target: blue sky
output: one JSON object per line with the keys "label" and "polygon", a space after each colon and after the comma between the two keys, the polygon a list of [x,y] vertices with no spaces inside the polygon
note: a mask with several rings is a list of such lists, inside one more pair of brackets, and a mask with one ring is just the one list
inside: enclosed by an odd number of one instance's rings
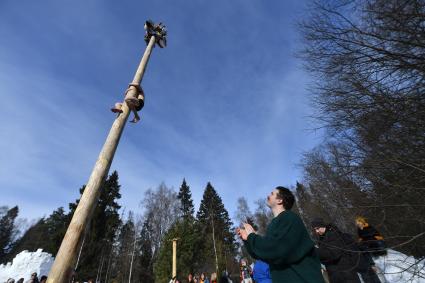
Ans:
{"label": "blue sky", "polygon": [[117,101],[122,100],[124,90],[132,78],[145,48],[143,24],[146,19],[165,22],[169,32],[167,49],[155,48],[142,84],[147,95],[140,124],[127,124],[111,168],[118,171],[122,188],[121,206],[136,210],[145,190],[157,187],[162,181],[178,190],[184,176],[191,188],[197,207],[206,184],[209,180],[219,193],[232,216],[239,196],[244,196],[251,202],[265,196],[277,185],[294,185],[302,176],[297,164],[302,153],[320,142],[321,134],[310,130],[316,126],[308,117],[312,112],[308,100],[309,78],[295,54],[301,46],[295,23],[305,12],[305,1],[248,0],[101,1],[60,1],[54,0],[32,1],[0,1],[0,95],[2,103],[2,118],[0,122],[0,175],[1,205],[20,205],[22,217],[34,218],[49,214],[58,207],[67,205],[78,197],[78,188],[86,183],[115,116],[108,110]]}

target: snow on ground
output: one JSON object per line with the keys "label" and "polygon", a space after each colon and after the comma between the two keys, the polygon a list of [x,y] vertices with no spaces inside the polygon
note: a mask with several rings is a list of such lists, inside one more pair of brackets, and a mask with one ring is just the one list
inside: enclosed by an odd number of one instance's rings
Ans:
{"label": "snow on ground", "polygon": [[377,267],[382,271],[387,283],[425,283],[425,259],[419,260],[412,257],[396,251],[389,249],[387,256],[382,256],[374,260]]}
{"label": "snow on ground", "polygon": [[21,278],[24,278],[24,282],[30,279],[30,277],[33,272],[37,272],[39,278],[43,275],[47,275],[53,263],[54,259],[51,254],[42,251],[42,249],[39,249],[35,252],[29,252],[25,250],[20,253],[14,258],[12,263],[8,263],[5,265],[0,265],[0,283],[6,282],[8,278],[12,278],[16,280],[16,281]]}
{"label": "snow on ground", "polygon": [[[382,283],[425,283],[425,259],[419,260],[396,251],[390,249],[387,256],[382,256],[374,260],[376,265],[382,273],[381,276],[385,277],[386,281],[382,280]],[[0,265],[0,282],[5,282],[9,278],[13,278],[17,280],[20,278],[24,278],[26,282],[30,277],[31,273],[37,272],[38,276],[47,275],[53,263],[54,259],[50,254],[42,251],[42,249],[39,249],[35,252],[24,251],[18,254],[13,260],[13,262],[5,265]]]}

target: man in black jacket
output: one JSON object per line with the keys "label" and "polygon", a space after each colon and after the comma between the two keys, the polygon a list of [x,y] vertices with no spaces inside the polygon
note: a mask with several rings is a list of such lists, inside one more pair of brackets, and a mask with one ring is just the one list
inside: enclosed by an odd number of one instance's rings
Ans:
{"label": "man in black jacket", "polygon": [[353,253],[345,243],[341,232],[333,225],[326,225],[322,219],[319,218],[312,221],[311,225],[315,233],[319,238],[317,250],[320,258],[321,263],[325,265],[331,283],[361,283],[357,273],[357,269],[360,261],[359,253]]}

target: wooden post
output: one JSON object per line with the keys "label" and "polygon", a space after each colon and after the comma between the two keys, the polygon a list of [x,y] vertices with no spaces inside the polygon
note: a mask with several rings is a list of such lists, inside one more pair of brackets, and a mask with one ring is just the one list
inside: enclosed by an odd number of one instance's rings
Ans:
{"label": "wooden post", "polygon": [[177,260],[177,242],[178,238],[175,238],[172,240],[173,244],[172,246],[173,250],[173,256],[172,261],[173,259],[172,266],[172,278],[175,278],[177,275],[177,266],[176,268]]}
{"label": "wooden post", "polygon": [[132,254],[131,258],[130,267],[128,283],[131,283],[132,271],[134,259],[136,247],[137,239],[137,235],[138,231],[137,226],[136,224],[134,228],[135,229],[134,238]]}
{"label": "wooden post", "polygon": [[212,233],[213,241],[213,245],[215,256],[216,269],[216,273],[219,274],[218,267],[218,261],[216,245],[215,236],[215,230],[214,225],[213,216],[211,217],[212,225]]}
{"label": "wooden post", "polygon": [[[113,124],[91,174],[88,182],[82,195],[60,247],[48,276],[47,283],[65,283],[69,282],[72,275],[78,251],[80,245],[87,226],[90,221],[97,203],[100,192],[100,187],[103,183],[108,173],[116,150],[126,122],[130,113],[127,105],[124,101],[122,107],[123,113],[119,114]],[[131,84],[140,85],[150,56],[153,48],[156,42],[155,36],[151,36],[143,56]],[[137,87],[131,86],[125,98],[137,97],[138,93]]]}

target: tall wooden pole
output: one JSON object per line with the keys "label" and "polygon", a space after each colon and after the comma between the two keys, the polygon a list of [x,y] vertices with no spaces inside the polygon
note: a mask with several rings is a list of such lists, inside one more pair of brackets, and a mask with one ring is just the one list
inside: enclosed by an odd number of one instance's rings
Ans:
{"label": "tall wooden pole", "polygon": [[172,257],[173,262],[172,263],[172,278],[175,278],[177,275],[177,266],[176,268],[177,262],[177,238],[174,238],[172,241],[173,255],[173,259]]}
{"label": "tall wooden pole", "polygon": [[218,267],[218,261],[216,245],[215,236],[215,230],[214,225],[213,216],[211,217],[212,225],[212,231],[213,241],[213,245],[215,256],[216,269],[216,273],[219,274]]}
{"label": "tall wooden pole", "polygon": [[132,254],[131,258],[130,267],[128,283],[131,283],[132,271],[134,259],[136,247],[137,239],[137,234],[138,230],[136,225],[135,224],[135,229],[134,238]]}
{"label": "tall wooden pole", "polygon": [[[126,103],[123,103],[122,109],[123,111],[115,120],[113,124],[91,174],[82,196],[76,209],[51,269],[48,276],[47,283],[68,283],[74,271],[73,269],[82,239],[87,226],[90,221],[97,203],[100,192],[100,187],[104,181],[108,173],[117,147],[130,111]],[[132,85],[140,85],[150,56],[153,48],[156,42],[155,36],[151,36],[146,49],[133,79]],[[125,99],[138,96],[138,88],[130,85],[130,89],[127,93]]]}

